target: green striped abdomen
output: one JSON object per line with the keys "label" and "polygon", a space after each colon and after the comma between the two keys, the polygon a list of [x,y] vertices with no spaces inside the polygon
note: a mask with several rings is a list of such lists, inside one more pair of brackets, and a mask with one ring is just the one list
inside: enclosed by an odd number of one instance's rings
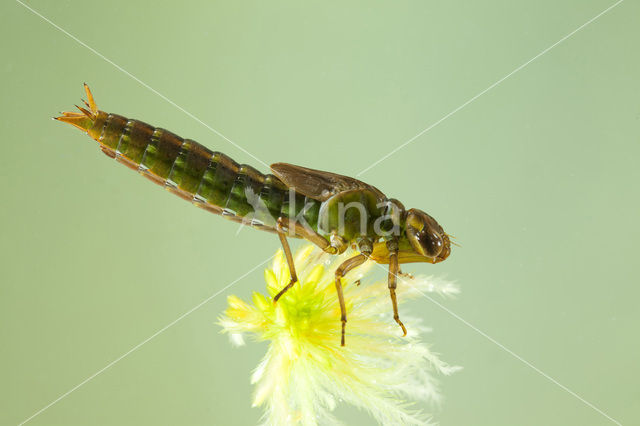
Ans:
{"label": "green striped abdomen", "polygon": [[275,230],[276,222],[279,217],[295,218],[307,204],[303,217],[313,229],[317,229],[319,202],[290,190],[276,177],[270,174],[264,175],[249,165],[239,164],[224,154],[212,151],[192,140],[182,138],[166,130],[154,127],[139,121],[100,111],[88,133],[101,144],[101,149],[109,156],[114,158],[177,195],[198,206],[231,219],[269,230]]}

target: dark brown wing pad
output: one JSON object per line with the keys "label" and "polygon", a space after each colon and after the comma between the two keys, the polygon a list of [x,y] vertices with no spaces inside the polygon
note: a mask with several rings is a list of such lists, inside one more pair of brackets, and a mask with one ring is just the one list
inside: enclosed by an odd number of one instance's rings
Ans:
{"label": "dark brown wing pad", "polygon": [[376,188],[354,178],[324,171],[317,170],[286,163],[276,163],[271,165],[271,169],[273,173],[288,186],[293,188],[298,192],[308,197],[321,201],[325,201],[334,195],[345,191],[359,189],[367,189],[375,192],[380,199],[386,198],[383,193]]}

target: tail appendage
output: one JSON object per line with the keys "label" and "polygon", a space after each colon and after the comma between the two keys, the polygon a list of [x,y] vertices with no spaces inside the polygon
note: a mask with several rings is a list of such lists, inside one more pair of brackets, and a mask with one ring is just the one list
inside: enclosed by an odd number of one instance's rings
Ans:
{"label": "tail appendage", "polygon": [[87,132],[92,128],[94,123],[98,116],[99,110],[98,110],[92,94],[87,84],[85,82],[84,87],[88,101],[83,101],[88,109],[76,105],[76,106],[80,112],[62,112],[60,117],[54,117],[54,119],[60,121],[73,125],[79,129]]}

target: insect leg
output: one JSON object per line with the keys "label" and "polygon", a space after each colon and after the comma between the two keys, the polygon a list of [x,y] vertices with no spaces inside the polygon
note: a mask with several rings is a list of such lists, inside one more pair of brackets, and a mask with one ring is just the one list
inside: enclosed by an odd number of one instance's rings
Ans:
{"label": "insect leg", "polygon": [[396,294],[397,278],[399,272],[398,257],[398,245],[396,240],[390,240],[387,244],[390,253],[389,260],[389,265],[388,286],[393,307],[394,319],[402,329],[403,333],[406,337],[407,331],[403,323],[399,318]]}
{"label": "insect leg", "polygon": [[341,278],[345,275],[352,269],[360,265],[366,261],[368,257],[363,254],[359,254],[344,261],[338,268],[335,273],[335,284],[338,296],[341,312],[342,331],[341,332],[341,346],[345,346],[345,332],[347,319],[346,314],[346,307],[342,287]]}
{"label": "insect leg", "polygon": [[276,303],[282,295],[294,285],[298,280],[292,255],[290,247],[287,240],[284,228],[282,221],[278,218],[277,227],[278,235],[284,250],[285,255],[289,269],[291,278],[289,283],[279,292],[278,292],[274,298],[274,303]]}
{"label": "insect leg", "polygon": [[[349,271],[365,262],[369,257],[371,253],[371,245],[370,241],[364,239],[358,243],[361,254],[357,255],[346,260],[338,267],[335,273],[335,283],[339,301],[341,312],[341,321],[342,325],[341,334],[341,346],[345,346],[345,332],[347,319],[346,312],[346,308],[341,280]],[[359,285],[359,279],[356,284]]]}
{"label": "insect leg", "polygon": [[317,232],[312,230],[297,222],[293,222],[287,218],[282,217],[278,219],[278,224],[283,228],[293,229],[295,235],[299,236],[311,242],[327,253],[332,254],[338,254],[334,247],[330,245],[329,241]]}

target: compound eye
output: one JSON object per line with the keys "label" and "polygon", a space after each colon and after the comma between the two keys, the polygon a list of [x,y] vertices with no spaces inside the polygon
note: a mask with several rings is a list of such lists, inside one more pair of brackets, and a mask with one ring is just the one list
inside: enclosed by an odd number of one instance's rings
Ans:
{"label": "compound eye", "polygon": [[441,252],[443,248],[444,244],[443,240],[438,234],[430,232],[422,232],[419,238],[422,246],[427,256],[432,257],[437,257]]}

